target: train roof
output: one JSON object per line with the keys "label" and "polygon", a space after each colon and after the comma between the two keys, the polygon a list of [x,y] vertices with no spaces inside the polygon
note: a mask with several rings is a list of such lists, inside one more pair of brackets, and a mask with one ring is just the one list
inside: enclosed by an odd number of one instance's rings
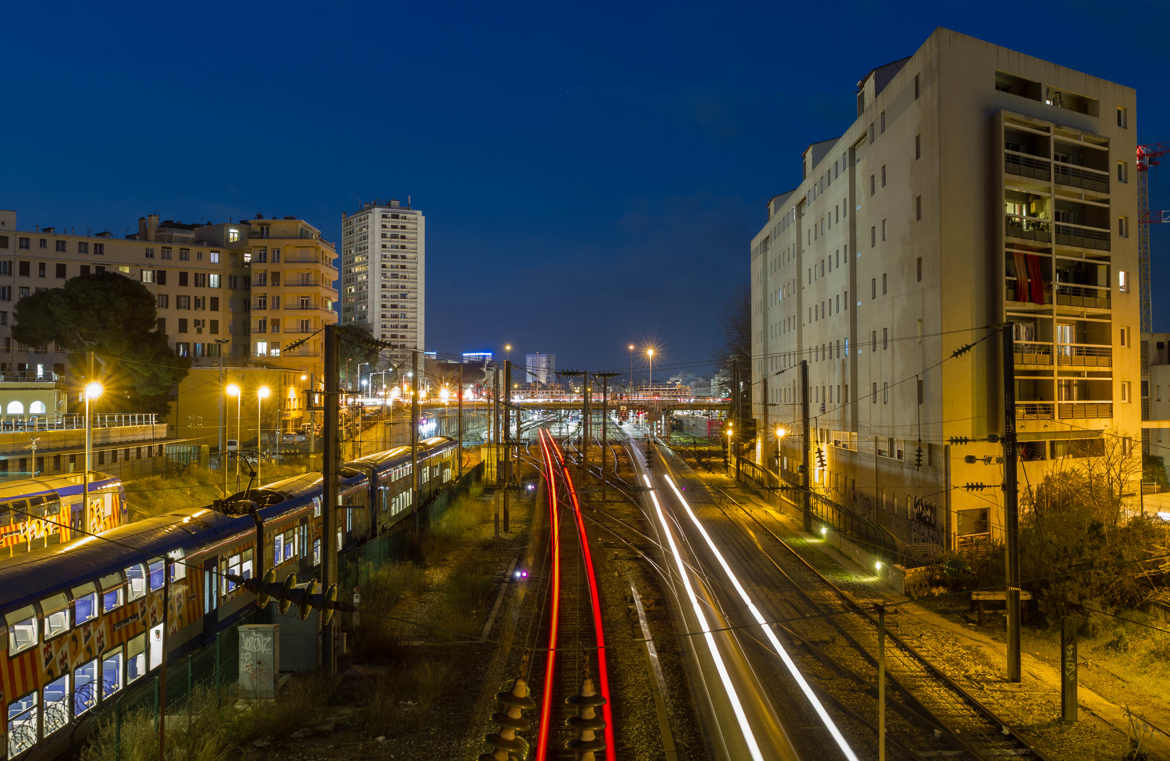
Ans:
{"label": "train roof", "polygon": [[187,554],[196,549],[251,529],[254,525],[249,517],[225,516],[208,508],[176,510],[166,514],[137,521],[65,545],[49,553],[0,565],[0,611],[9,611],[62,590],[65,586],[80,584],[119,571],[134,563],[165,555],[169,551],[181,548]]}
{"label": "train roof", "polygon": [[[70,487],[83,487],[83,478],[81,474],[65,474],[62,475],[13,480],[0,483],[0,501],[18,497],[64,489]],[[118,480],[113,476],[103,473],[92,472],[90,484],[95,489],[105,487]]]}
{"label": "train roof", "polygon": [[377,466],[394,459],[405,456],[410,456],[410,446],[401,446],[387,450],[370,454],[350,462]]}

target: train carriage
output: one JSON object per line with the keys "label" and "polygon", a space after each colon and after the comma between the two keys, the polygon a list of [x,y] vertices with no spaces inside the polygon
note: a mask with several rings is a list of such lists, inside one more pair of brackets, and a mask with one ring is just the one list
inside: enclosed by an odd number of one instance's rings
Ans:
{"label": "train carriage", "polygon": [[85,486],[81,475],[65,475],[0,482],[0,549],[10,557],[19,552],[30,552],[56,544],[64,544],[88,532],[99,533],[125,523],[127,514],[124,490],[119,478],[95,472],[90,479],[88,512],[82,505]]}
{"label": "train carriage", "polygon": [[[260,578],[271,568],[279,582],[296,572],[298,578],[311,578],[322,561],[322,478],[311,472],[239,494],[205,508],[185,509],[119,526],[0,565],[0,709],[5,719],[0,735],[0,753],[7,759],[27,756],[52,757],[70,743],[70,729],[161,665],[165,656],[205,643],[255,603],[253,594],[227,577]],[[345,464],[340,475],[341,508],[335,540],[339,549],[362,542],[387,529],[416,507],[411,502],[410,449],[402,447]],[[418,444],[420,505],[453,479],[455,444],[450,438],[434,437]],[[35,489],[23,487],[0,492],[0,502],[59,493],[57,515],[73,513],[70,476],[64,484],[41,478]],[[120,483],[109,478],[93,482],[91,508],[102,506],[123,521],[125,506]],[[165,583],[168,560],[171,570],[170,584]],[[169,601],[164,619],[163,596]]]}

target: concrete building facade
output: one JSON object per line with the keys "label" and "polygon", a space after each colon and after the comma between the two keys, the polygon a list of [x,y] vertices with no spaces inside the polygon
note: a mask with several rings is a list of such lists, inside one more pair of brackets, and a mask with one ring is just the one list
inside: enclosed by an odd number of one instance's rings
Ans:
{"label": "concrete building facade", "polygon": [[[840,137],[811,144],[804,152],[801,184],[768,202],[768,221],[751,242],[753,414],[757,422],[756,457],[796,479],[802,443],[813,452],[812,488],[880,524],[906,543],[956,547],[1002,537],[1003,517],[998,443],[951,444],[952,436],[984,438],[1003,432],[1003,358],[1000,325],[1014,323],[1015,394],[1021,458],[1020,484],[1035,484],[1058,463],[1099,450],[1106,439],[1140,442],[1137,199],[1134,163],[1136,98],[1134,90],[951,31],[938,28],[912,56],[871,70],[856,86],[857,118]],[[808,361],[812,440],[767,435],[775,426],[800,433],[800,361]],[[968,455],[992,457],[992,465],[966,462]],[[994,484],[983,492],[966,491],[965,483]]]}
{"label": "concrete building facade", "polygon": [[425,216],[418,210],[393,201],[367,203],[357,212],[342,216],[342,323],[364,325],[378,339],[389,344],[391,361],[398,366],[409,363],[412,351],[425,351]]}

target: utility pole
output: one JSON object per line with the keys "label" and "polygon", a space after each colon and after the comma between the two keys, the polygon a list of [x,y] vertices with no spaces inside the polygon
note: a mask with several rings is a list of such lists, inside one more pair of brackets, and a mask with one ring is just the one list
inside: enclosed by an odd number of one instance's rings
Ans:
{"label": "utility pole", "polygon": [[458,370],[457,414],[457,431],[458,477],[461,481],[463,474],[463,440],[464,434],[463,399],[464,377],[464,366],[461,361]]}
{"label": "utility pole", "polygon": [[410,435],[412,472],[411,478],[412,498],[412,503],[415,520],[415,529],[416,539],[420,534],[420,511],[422,506],[419,502],[418,445],[420,376],[419,371],[419,350],[412,350],[412,357],[411,414]]}
{"label": "utility pole", "polygon": [[582,427],[582,466],[585,473],[587,473],[588,463],[589,433],[591,413],[591,395],[589,385],[590,375],[587,371],[582,373],[583,385],[583,404]]}
{"label": "utility pole", "polygon": [[492,443],[490,447],[495,473],[495,479],[497,488],[501,482],[499,449],[501,440],[500,431],[500,384],[499,367],[493,367],[493,388],[492,407],[490,411],[492,428],[494,438],[488,437]]}
{"label": "utility pole", "polygon": [[609,372],[603,372],[593,374],[602,380],[602,419],[601,423],[602,433],[601,477],[602,481],[602,501],[604,505],[608,501],[606,475],[608,444],[607,426],[608,422],[608,378],[619,375],[619,373]]}
{"label": "utility pole", "polygon": [[[322,475],[323,479],[322,512],[322,593],[326,594],[337,579],[336,514],[339,500],[339,399],[340,395],[339,358],[339,339],[336,325],[327,325],[324,329],[324,355],[323,442]],[[326,677],[331,677],[335,669],[334,638],[333,620],[322,626],[322,661]]]}
{"label": "utility pole", "polygon": [[801,479],[803,526],[805,532],[812,532],[810,481],[810,446],[811,440],[809,398],[808,361],[802,359],[800,365],[802,432],[802,468]]}
{"label": "utility pole", "polygon": [[224,401],[225,393],[224,389],[226,380],[223,350],[223,344],[227,343],[227,339],[215,339],[219,352],[219,385],[217,391],[219,426],[218,444],[220,459],[220,466],[222,473],[222,496],[227,497],[227,455],[225,447],[226,406]]}
{"label": "utility pole", "polygon": [[510,359],[506,359],[504,365],[505,402],[503,411],[504,459],[504,485],[502,497],[502,529],[505,534],[509,532],[510,518],[509,491],[511,484],[512,468],[511,453],[511,367]]}
{"label": "utility pole", "polygon": [[878,611],[878,738],[878,761],[885,761],[886,757],[886,662],[885,641],[886,637],[885,622],[885,604],[878,604]]}
{"label": "utility pole", "polygon": [[1007,657],[1007,679],[1011,682],[1021,682],[1020,621],[1020,571],[1019,567],[1017,453],[1014,375],[1014,323],[1009,321],[1002,328],[1003,377],[1004,381],[1003,395],[1004,433],[1002,442],[1004,463],[1004,511],[1006,579]]}

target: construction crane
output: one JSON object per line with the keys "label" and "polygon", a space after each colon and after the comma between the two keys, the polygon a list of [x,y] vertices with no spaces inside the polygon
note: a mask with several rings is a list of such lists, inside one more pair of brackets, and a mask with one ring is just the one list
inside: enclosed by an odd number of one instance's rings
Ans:
{"label": "construction crane", "polygon": [[1146,333],[1152,331],[1151,265],[1150,233],[1149,225],[1160,223],[1170,224],[1170,209],[1151,211],[1149,207],[1149,169],[1159,164],[1162,157],[1170,155],[1170,146],[1160,143],[1138,145],[1136,149],[1136,169],[1138,173],[1139,211],[1139,225],[1138,229],[1139,249],[1140,308],[1141,332]]}

